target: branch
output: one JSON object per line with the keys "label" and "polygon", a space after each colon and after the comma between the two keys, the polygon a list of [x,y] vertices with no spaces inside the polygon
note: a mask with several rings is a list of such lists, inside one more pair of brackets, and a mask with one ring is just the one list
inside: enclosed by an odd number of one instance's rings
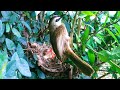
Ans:
{"label": "branch", "polygon": [[111,73],[107,73],[97,78],[98,79],[100,79],[110,74]]}
{"label": "branch", "polygon": [[70,46],[72,49],[73,45],[73,40],[74,28],[77,16],[77,15],[79,11],[76,11],[73,22],[73,26],[72,27],[70,37],[71,37],[71,41],[70,44],[71,42]]}

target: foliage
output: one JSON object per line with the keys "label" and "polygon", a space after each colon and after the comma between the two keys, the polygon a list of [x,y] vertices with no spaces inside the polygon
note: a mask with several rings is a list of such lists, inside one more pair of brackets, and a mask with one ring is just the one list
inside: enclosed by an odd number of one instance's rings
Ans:
{"label": "foliage", "polygon": [[48,25],[49,20],[51,16],[56,14],[62,17],[67,29],[70,35],[72,32],[71,38],[73,38],[73,49],[81,58],[87,62],[94,68],[95,72],[93,76],[91,77],[94,79],[99,78],[97,74],[99,73],[96,73],[100,70],[100,66],[104,63],[109,63],[110,67],[108,65],[106,72],[113,75],[113,78],[119,78],[118,74],[120,74],[120,44],[120,11],[41,11],[38,16],[38,14],[34,11],[1,11],[0,14],[0,78],[3,79],[22,79],[26,78],[31,79],[38,79],[36,78],[45,79],[46,75],[41,71],[37,65],[37,62],[35,58],[30,58],[27,52],[27,41],[31,42],[44,43],[44,42],[49,43],[49,31],[47,27]]}

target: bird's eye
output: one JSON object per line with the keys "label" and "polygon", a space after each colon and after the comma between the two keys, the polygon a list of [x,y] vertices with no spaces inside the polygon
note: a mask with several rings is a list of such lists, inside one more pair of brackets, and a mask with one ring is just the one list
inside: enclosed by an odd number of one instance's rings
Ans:
{"label": "bird's eye", "polygon": [[57,22],[62,18],[59,18],[54,21]]}

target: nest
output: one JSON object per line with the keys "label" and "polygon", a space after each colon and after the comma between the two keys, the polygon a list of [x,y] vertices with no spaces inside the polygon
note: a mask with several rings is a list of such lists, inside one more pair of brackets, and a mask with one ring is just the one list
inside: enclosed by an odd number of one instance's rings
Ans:
{"label": "nest", "polygon": [[63,63],[63,61],[57,59],[56,55],[53,50],[51,45],[48,45],[44,44],[40,45],[36,43],[28,43],[28,52],[29,50],[32,54],[36,54],[38,63],[37,63],[41,70],[47,75],[54,77],[60,78],[64,77],[62,78],[67,78],[72,79],[73,75],[73,68],[70,64],[66,63]]}

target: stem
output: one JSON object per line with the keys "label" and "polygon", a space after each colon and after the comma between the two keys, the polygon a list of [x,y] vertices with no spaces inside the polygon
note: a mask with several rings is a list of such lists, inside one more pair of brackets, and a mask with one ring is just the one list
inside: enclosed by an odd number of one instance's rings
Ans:
{"label": "stem", "polygon": [[70,46],[72,49],[73,45],[73,41],[74,29],[75,24],[77,16],[77,15],[79,11],[76,11],[73,22],[73,24],[70,35],[71,39],[71,43]]}
{"label": "stem", "polygon": [[97,78],[98,79],[100,79],[110,74],[111,73],[107,73]]}

